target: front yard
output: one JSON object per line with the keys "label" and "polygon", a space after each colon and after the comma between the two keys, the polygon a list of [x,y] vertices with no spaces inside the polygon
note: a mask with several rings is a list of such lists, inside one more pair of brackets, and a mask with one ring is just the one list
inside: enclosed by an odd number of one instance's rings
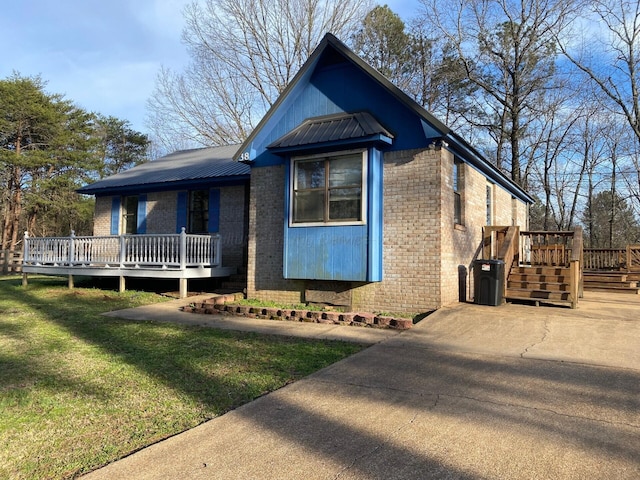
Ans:
{"label": "front yard", "polygon": [[0,478],[29,479],[74,477],[117,459],[145,446],[190,428],[307,375],[363,348],[359,346],[337,342],[312,341],[149,322],[135,322],[100,316],[101,312],[163,301],[160,295],[130,291],[122,293],[88,288],[66,289],[66,279],[34,277],[27,288],[21,287],[20,277],[0,277]]}

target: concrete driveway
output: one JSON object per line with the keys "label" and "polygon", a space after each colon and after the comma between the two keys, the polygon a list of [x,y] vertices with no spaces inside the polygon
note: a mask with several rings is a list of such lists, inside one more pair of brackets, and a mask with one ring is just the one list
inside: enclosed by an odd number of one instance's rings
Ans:
{"label": "concrete driveway", "polygon": [[578,309],[509,305],[491,307],[463,304],[437,311],[409,331],[384,340],[351,357],[196,428],[155,445],[88,475],[88,479],[140,478],[307,479],[640,479],[640,296],[587,294]]}

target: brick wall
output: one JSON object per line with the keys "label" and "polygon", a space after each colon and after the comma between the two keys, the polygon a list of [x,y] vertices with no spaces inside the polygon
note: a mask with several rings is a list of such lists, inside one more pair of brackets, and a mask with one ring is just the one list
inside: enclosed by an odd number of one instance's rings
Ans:
{"label": "brick wall", "polygon": [[220,188],[220,231],[222,246],[223,257],[222,258],[223,266],[245,266],[247,263],[246,253],[247,245],[247,199],[245,193],[245,185],[225,187]]}
{"label": "brick wall", "polygon": [[[487,179],[476,170],[466,165],[461,168],[462,181],[463,225],[454,225],[453,163],[454,157],[448,150],[436,149],[390,152],[384,155],[384,176],[383,281],[371,283],[351,283],[352,309],[359,310],[410,313],[425,312],[459,300],[459,268],[466,270],[467,298],[472,298],[472,272],[468,270],[482,238],[482,228],[486,223],[486,195]],[[284,205],[284,166],[253,168],[251,182],[248,297],[285,302],[297,302],[304,299],[305,281],[285,281],[282,276]],[[495,184],[493,190],[493,224],[511,225],[514,208],[511,195]],[[518,201],[515,209],[520,221],[526,217],[526,207]]]}
{"label": "brick wall", "polygon": [[302,301],[304,290],[304,282],[283,279],[283,242],[285,178],[284,166],[252,168],[250,186],[249,220],[248,265],[247,297],[286,303],[297,303]]}
{"label": "brick wall", "polygon": [[437,308],[440,303],[440,251],[441,247],[440,222],[440,193],[441,189],[440,162],[440,150],[415,150],[385,153],[384,159],[383,240],[383,281],[359,286],[355,289],[353,297],[355,309],[407,313],[419,313]]}
{"label": "brick wall", "polygon": [[177,227],[176,223],[177,215],[177,191],[170,191],[168,192],[156,192],[147,194],[146,213],[147,211],[146,233],[151,234],[160,234],[177,233]]}
{"label": "brick wall", "polygon": [[111,218],[112,196],[100,196],[96,198],[94,212],[93,235],[96,236],[105,236],[110,235]]}

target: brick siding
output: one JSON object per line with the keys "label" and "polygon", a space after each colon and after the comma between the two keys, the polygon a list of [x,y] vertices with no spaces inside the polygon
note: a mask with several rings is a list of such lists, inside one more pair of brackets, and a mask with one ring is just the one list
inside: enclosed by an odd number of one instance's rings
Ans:
{"label": "brick siding", "polygon": [[100,196],[96,198],[94,210],[93,235],[96,236],[106,236],[110,235],[111,218],[112,196]]}
{"label": "brick siding", "polygon": [[302,301],[304,290],[304,282],[295,280],[287,280],[283,278],[284,206],[285,173],[284,166],[252,168],[250,186],[249,221],[248,266],[247,297],[286,303],[297,303]]}
{"label": "brick siding", "polygon": [[[461,268],[467,271],[467,298],[472,298],[472,273],[468,269],[482,238],[482,228],[486,223],[486,198],[487,178],[466,164],[462,168],[463,225],[454,225],[453,165],[454,157],[448,150],[438,148],[434,149],[394,152],[386,153],[384,157],[384,176],[383,281],[370,283],[351,283],[352,309],[359,310],[411,313],[425,312],[459,300],[459,272]],[[258,168],[252,169],[249,232],[249,248],[248,297],[284,302],[296,302],[304,300],[305,281],[284,280],[282,273],[283,261],[284,188],[286,188],[284,166]],[[512,225],[514,209],[519,223],[526,219],[526,206],[518,200],[515,208],[510,194],[495,184],[493,190],[493,224]]]}

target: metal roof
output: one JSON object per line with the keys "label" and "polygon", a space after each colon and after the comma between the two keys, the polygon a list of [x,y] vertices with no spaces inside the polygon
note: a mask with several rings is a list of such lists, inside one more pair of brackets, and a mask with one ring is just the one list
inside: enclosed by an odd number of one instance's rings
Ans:
{"label": "metal roof", "polygon": [[345,113],[322,116],[308,119],[291,131],[266,147],[270,149],[288,148],[347,140],[365,138],[382,135],[392,140],[393,135],[388,131],[368,112],[358,112],[350,114]]}
{"label": "metal roof", "polygon": [[79,189],[78,192],[84,194],[94,194],[114,192],[121,190],[131,191],[134,187],[143,187],[147,192],[153,187],[169,188],[172,184],[191,181],[206,180],[241,179],[250,175],[250,166],[231,160],[239,145],[229,146],[212,147],[177,151],[153,161],[141,164],[126,171],[111,176]]}

